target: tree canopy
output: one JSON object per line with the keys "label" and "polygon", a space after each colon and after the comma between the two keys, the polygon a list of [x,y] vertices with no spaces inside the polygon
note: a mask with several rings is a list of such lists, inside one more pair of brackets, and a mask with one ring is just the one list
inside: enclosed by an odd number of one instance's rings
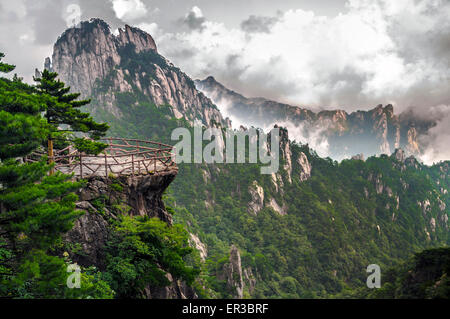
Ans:
{"label": "tree canopy", "polygon": [[[37,82],[36,89],[39,95],[43,96],[48,95],[56,98],[47,100],[44,115],[50,128],[49,140],[53,139],[67,141],[71,141],[79,151],[81,151],[92,154],[97,154],[105,148],[106,144],[94,141],[104,136],[109,127],[106,123],[97,123],[90,114],[80,110],[81,107],[89,104],[91,100],[78,100],[81,93],[70,93],[70,87],[65,87],[65,83],[57,79],[57,73],[44,70],[40,77],[33,78]],[[77,137],[69,133],[85,133],[93,140],[88,140],[79,136]]]}

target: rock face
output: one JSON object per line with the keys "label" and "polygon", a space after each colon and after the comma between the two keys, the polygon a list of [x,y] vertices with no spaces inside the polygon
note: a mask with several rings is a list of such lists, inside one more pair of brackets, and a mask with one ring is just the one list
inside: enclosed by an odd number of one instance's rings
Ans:
{"label": "rock face", "polygon": [[[156,45],[152,37],[144,31],[127,25],[124,29],[120,29],[117,36],[111,33],[110,26],[100,19],[93,19],[88,22],[82,22],[80,27],[67,29],[58,39],[54,46],[52,61],[46,58],[45,67],[58,73],[61,80],[71,87],[74,92],[80,92],[85,97],[91,97],[98,102],[98,107],[103,107],[109,112],[116,116],[120,117],[122,112],[117,106],[116,93],[132,92],[138,94],[143,94],[151,101],[157,105],[171,105],[173,116],[179,118],[183,117],[192,124],[197,121],[208,126],[229,126],[229,121],[224,119],[215,105],[206,97],[196,89],[192,80],[158,53]],[[135,62],[141,60],[137,67]]]}
{"label": "rock face", "polygon": [[188,287],[185,283],[178,281],[174,280],[170,274],[167,274],[167,278],[172,284],[168,286],[164,287],[149,287],[145,288],[144,295],[146,299],[197,299],[198,297],[192,288]]}
{"label": "rock face", "polygon": [[274,198],[271,198],[271,199],[268,204],[268,207],[270,207],[279,214],[282,215],[286,215],[287,213],[287,209],[285,204],[281,207]]}
{"label": "rock face", "polygon": [[164,203],[161,198],[164,191],[174,179],[176,175],[176,170],[165,174],[157,175],[149,175],[132,177],[128,176],[119,177],[114,180],[99,176],[94,176],[89,179],[86,187],[80,190],[79,195],[80,202],[77,203],[77,208],[87,212],[77,220],[72,230],[67,233],[66,240],[73,243],[80,243],[84,254],[73,256],[73,260],[84,266],[95,265],[100,269],[104,269],[103,250],[108,237],[108,219],[114,219],[118,217],[107,208],[121,202],[121,213],[133,215],[156,217],[164,221],[170,225],[172,224],[172,217],[165,209]]}
{"label": "rock face", "polygon": [[254,181],[248,190],[251,197],[251,199],[248,205],[248,212],[255,215],[263,208],[264,202],[264,191],[262,187],[255,181]]}
{"label": "rock face", "polygon": [[193,244],[199,252],[200,253],[200,257],[204,262],[207,256],[207,249],[206,245],[202,242],[200,240],[197,235],[190,233],[190,239]]}
{"label": "rock face", "polygon": [[226,286],[232,298],[237,299],[242,299],[244,296],[244,290],[251,294],[253,293],[257,283],[257,276],[254,272],[251,267],[243,268],[241,261],[241,257],[238,248],[233,244],[230,249],[230,256],[228,262],[223,265],[222,271],[217,274],[218,280],[226,282]]}
{"label": "rock face", "polygon": [[[293,156],[290,143],[288,129],[275,125],[275,128],[279,127],[280,133],[280,157],[284,162],[283,168],[286,173],[287,177],[287,183],[292,183],[293,173],[294,167],[293,162],[298,164],[300,172],[299,177],[300,181],[303,182],[309,179],[311,175],[312,168],[310,164],[306,155],[302,152],[299,154],[297,159]],[[278,178],[274,173],[271,178],[276,186],[277,182],[282,184],[281,178]]]}
{"label": "rock face", "polygon": [[398,148],[397,148],[394,153],[393,155],[397,161],[402,162],[402,164],[405,160],[405,153],[402,149]]}
{"label": "rock face", "polygon": [[80,217],[75,223],[73,229],[67,233],[65,239],[69,242],[76,244],[80,244],[83,253],[72,257],[78,264],[86,266],[95,265],[102,270],[106,267],[104,260],[106,256],[104,254],[104,248],[108,238],[108,222],[98,211],[98,210],[87,201],[77,203],[77,209],[85,211],[85,214]]}
{"label": "rock face", "polygon": [[287,129],[283,128],[280,128],[280,147],[281,157],[284,161],[284,167],[283,167],[287,174],[287,179],[289,183],[292,183],[292,177],[291,179],[292,171],[292,153],[290,148],[290,144],[289,137]]}
{"label": "rock face", "polygon": [[360,153],[362,154],[358,154],[351,157],[352,160],[360,160],[364,161],[365,160],[364,155],[365,154]]}
{"label": "rock face", "polygon": [[219,276],[219,280],[226,280],[227,284],[227,288],[231,291],[234,298],[239,299],[243,299],[244,284],[240,253],[236,246],[232,244],[231,248],[230,253],[229,263],[224,264],[223,273]]}
{"label": "rock face", "polygon": [[[79,198],[84,202],[94,201],[99,198],[101,198],[108,194],[108,199],[105,205],[117,202],[128,204],[127,213],[133,216],[143,216],[156,217],[164,221],[170,225],[172,224],[172,216],[166,212],[164,204],[162,200],[162,194],[169,185],[176,177],[177,171],[173,170],[155,175],[129,176],[120,176],[113,180],[100,176],[94,176],[89,179],[87,186],[80,191]],[[111,190],[111,184],[120,185],[120,191]]]}
{"label": "rock face", "polygon": [[390,154],[401,147],[409,154],[416,155],[420,153],[421,149],[419,142],[420,136],[427,133],[428,129],[436,124],[432,122],[428,122],[417,118],[406,112],[395,116],[393,105],[379,105],[370,111],[358,111],[350,113],[340,110],[323,111],[316,113],[304,108],[275,102],[262,98],[248,98],[223,86],[212,77],[208,77],[204,80],[196,80],[196,86],[216,103],[219,107],[226,104],[228,114],[247,121],[248,125],[259,127],[266,127],[271,126],[275,123],[289,123],[301,130],[302,142],[307,142],[320,136],[328,140],[330,156],[337,159],[347,158],[354,154],[364,153],[368,156],[379,154]]}
{"label": "rock face", "polygon": [[303,182],[307,180],[311,177],[311,172],[312,168],[311,165],[308,160],[307,156],[302,152],[301,152],[297,162],[300,168],[300,173],[299,180]]}
{"label": "rock face", "polygon": [[[120,176],[116,178],[108,178],[100,176],[93,176],[88,179],[86,187],[79,191],[79,201],[76,205],[78,209],[86,212],[75,223],[74,227],[65,236],[64,241],[78,246],[82,250],[72,252],[71,259],[81,265],[86,267],[94,265],[101,270],[106,269],[104,248],[108,240],[110,228],[110,221],[118,218],[118,214],[123,214],[156,217],[170,225],[172,224],[172,217],[166,210],[162,198],[162,194],[176,176],[177,171],[173,170],[157,175],[129,176]],[[172,284],[165,287],[147,287],[144,292],[145,297],[159,299],[197,298],[195,292],[183,282],[174,280],[168,272],[167,277]]]}

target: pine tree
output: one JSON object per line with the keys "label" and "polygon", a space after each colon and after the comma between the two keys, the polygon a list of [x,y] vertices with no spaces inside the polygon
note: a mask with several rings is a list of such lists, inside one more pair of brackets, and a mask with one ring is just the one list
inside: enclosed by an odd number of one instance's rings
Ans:
{"label": "pine tree", "polygon": [[[47,164],[45,158],[35,163],[24,163],[21,159],[37,148],[47,137],[53,128],[40,113],[47,111],[47,105],[59,107],[57,98],[44,94],[36,94],[35,88],[26,84],[16,76],[11,80],[0,76],[0,297],[30,297],[45,298],[54,295],[61,297],[67,294],[66,282],[62,280],[68,276],[65,270],[65,260],[51,254],[62,235],[73,227],[73,222],[82,214],[74,208],[77,197],[73,192],[83,186],[83,182],[69,182],[70,176],[59,173],[48,176],[51,165]],[[0,53],[0,72],[11,72],[15,66],[2,63],[1,59],[4,55]]]}
{"label": "pine tree", "polygon": [[[109,127],[106,123],[98,123],[87,113],[82,112],[80,108],[90,103],[91,100],[78,100],[80,93],[70,93],[70,87],[65,87],[64,83],[57,79],[58,73],[43,70],[41,77],[33,78],[38,84],[36,85],[39,94],[55,97],[56,101],[52,100],[48,100],[45,116],[52,129],[48,137],[48,145],[49,157],[53,158],[53,141],[56,140],[60,143],[69,142],[73,143],[79,151],[91,154],[99,154],[106,146],[106,144],[94,141],[104,136]],[[66,133],[77,133],[75,132],[86,133],[92,140],[73,136]]]}

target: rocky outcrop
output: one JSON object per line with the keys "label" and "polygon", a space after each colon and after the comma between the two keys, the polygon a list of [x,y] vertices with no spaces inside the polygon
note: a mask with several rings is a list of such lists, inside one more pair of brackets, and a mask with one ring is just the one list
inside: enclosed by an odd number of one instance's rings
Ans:
{"label": "rocky outcrop", "polygon": [[297,162],[300,168],[300,172],[299,177],[300,181],[303,182],[309,179],[311,176],[312,167],[308,160],[307,156],[302,152],[301,152],[298,159],[297,158]]}
{"label": "rocky outcrop", "polygon": [[194,290],[190,287],[185,284],[185,283],[178,280],[174,280],[170,273],[167,273],[166,277],[171,284],[165,287],[146,287],[144,290],[144,297],[147,299],[197,299],[198,297]]}
{"label": "rocky outcrop", "polygon": [[[176,176],[177,170],[154,175],[108,177],[94,176],[88,178],[86,187],[82,188],[78,193],[80,201],[76,203],[76,208],[85,212],[75,223],[74,227],[64,236],[65,242],[77,248],[70,252],[70,259],[83,266],[95,266],[101,270],[105,270],[105,247],[109,237],[111,221],[117,219],[119,215],[124,214],[135,216],[141,216],[156,217],[172,226],[172,217],[166,210],[162,198],[162,194]],[[168,272],[167,277],[170,283],[167,287],[146,287],[143,293],[145,298],[162,299],[173,299],[198,298],[194,290],[183,282],[174,279]],[[194,234],[191,238],[198,240],[194,247],[199,247],[200,254],[204,259],[206,252],[206,248]]]}
{"label": "rocky outcrop", "polygon": [[274,198],[271,198],[271,199],[267,205],[267,206],[271,208],[276,212],[281,215],[286,215],[287,213],[287,208],[284,202],[282,206],[280,206]]}
{"label": "rocky outcrop", "polygon": [[418,141],[418,135],[417,131],[415,127],[412,127],[408,129],[407,134],[407,141],[406,148],[410,154],[420,154],[420,149]]}
{"label": "rocky outcrop", "polygon": [[[112,33],[109,26],[103,21],[99,19],[93,19],[88,22],[82,22],[80,26],[68,29],[60,36],[54,46],[52,61],[46,60],[45,66],[59,74],[59,78],[68,85],[76,92],[81,92],[83,97],[93,97],[95,108],[102,108],[118,117],[122,117],[122,112],[117,106],[116,93],[132,92],[138,94],[143,94],[151,101],[157,105],[170,105],[175,118],[183,117],[192,124],[198,121],[205,125],[226,127],[230,125],[229,121],[223,118],[216,106],[204,95],[197,90],[192,80],[184,73],[159,54],[155,43],[151,35],[139,29],[126,25],[124,29],[120,29],[117,36]],[[142,62],[136,64],[137,59]]]}
{"label": "rocky outcrop", "polygon": [[430,211],[431,213],[431,204],[429,199],[426,199],[422,202],[418,202],[419,207],[423,208],[422,209],[422,213],[425,218]]}
{"label": "rocky outcrop", "polygon": [[[105,268],[103,251],[108,237],[108,227],[110,219],[116,219],[118,214],[128,214],[134,216],[143,216],[156,217],[171,225],[172,217],[166,210],[162,198],[162,194],[176,176],[176,170],[158,175],[128,176],[123,176],[113,179],[100,176],[94,176],[88,179],[86,187],[80,190],[78,195],[80,200],[76,207],[86,213],[75,222],[73,229],[66,234],[66,241],[81,245],[82,253],[72,256],[73,260],[84,266],[95,265],[101,269]],[[110,207],[117,207],[119,210],[112,211]]]}
{"label": "rocky outcrop", "polygon": [[378,174],[375,179],[374,182],[377,195],[378,194],[382,194],[384,189],[384,186],[382,182],[382,175],[380,174]]}
{"label": "rocky outcrop", "polygon": [[364,155],[365,154],[360,153],[362,154],[357,154],[351,157],[352,160],[359,160],[363,161],[365,160]]}
{"label": "rocky outcrop", "polygon": [[405,153],[402,149],[398,148],[398,150],[397,148],[393,154],[393,157],[398,161],[402,163],[404,162],[406,158]]}
{"label": "rocky outcrop", "polygon": [[239,251],[235,245],[231,245],[229,262],[224,264],[222,273],[218,277],[219,280],[226,280],[227,288],[230,292],[234,299],[243,299],[244,285],[243,274],[240,255]]}
{"label": "rocky outcrop", "polygon": [[276,123],[288,123],[300,130],[303,143],[315,140],[320,136],[328,140],[330,156],[337,159],[349,158],[351,154],[363,153],[368,156],[379,154],[390,154],[401,147],[409,154],[415,155],[420,154],[420,136],[425,135],[430,128],[434,126],[434,122],[417,118],[408,113],[394,114],[394,109],[392,105],[379,105],[373,109],[366,111],[357,111],[350,113],[340,110],[331,110],[321,111],[316,113],[305,108],[280,103],[262,98],[248,98],[223,86],[212,77],[201,80],[196,80],[196,86],[209,97],[219,106],[226,105],[227,113],[241,119],[245,119],[248,124],[258,127],[268,127]]}
{"label": "rocky outcrop", "polygon": [[83,201],[76,204],[76,208],[85,212],[79,219],[75,221],[74,226],[65,236],[66,241],[80,246],[82,253],[78,254],[72,256],[72,259],[81,265],[88,266],[95,265],[100,269],[106,268],[105,261],[104,248],[108,238],[109,225],[107,219],[92,205],[87,201]]}
{"label": "rocky outcrop", "polygon": [[200,240],[197,235],[190,233],[190,240],[194,247],[199,251],[200,257],[204,262],[207,256],[207,250],[206,245],[202,242]]}
{"label": "rocky outcrop", "polygon": [[409,156],[411,157],[406,158],[404,163],[405,163],[406,166],[412,167],[416,169],[419,169],[420,167],[420,163],[418,162],[414,156]]}
{"label": "rocky outcrop", "polygon": [[[68,29],[59,37],[54,47],[51,65],[51,70],[58,73],[60,78],[74,90],[80,92],[85,96],[90,96],[94,87],[95,81],[106,77],[115,65],[120,65],[121,59],[118,50],[127,43],[122,42],[125,37],[120,38],[115,36],[111,33],[109,25],[98,19],[94,19],[88,22],[82,22],[80,26]],[[156,49],[156,47],[151,47],[148,49]]]}
{"label": "rocky outcrop", "polygon": [[248,212],[254,215],[257,215],[259,211],[263,208],[264,202],[264,191],[262,187],[256,182],[258,181],[254,181],[249,187],[248,189],[251,199],[249,203],[248,204]]}
{"label": "rocky outcrop", "polygon": [[[287,174],[287,181],[292,184],[292,177],[291,179],[292,171],[292,152],[290,147],[290,143],[289,139],[288,130],[284,128],[281,127],[279,128],[280,132],[280,152],[281,157],[284,161],[284,165],[283,167],[285,171]],[[278,128],[277,124],[274,128]]]}
{"label": "rocky outcrop", "polygon": [[255,289],[257,281],[256,277],[253,273],[252,269],[250,267],[243,269],[244,281],[244,288],[247,287],[249,292],[251,296],[252,295]]}
{"label": "rocky outcrop", "polygon": [[[92,176],[88,181],[87,186],[80,191],[79,196],[80,200],[91,202],[101,198],[105,200],[104,205],[109,206],[118,203],[127,203],[127,213],[133,216],[143,216],[156,217],[164,221],[170,225],[172,224],[172,216],[166,212],[162,198],[162,194],[169,185],[176,177],[177,171],[173,170],[153,175],[129,176],[120,176],[113,179],[100,176]],[[111,187],[112,183],[115,186]],[[104,197],[108,194],[106,199]]]}

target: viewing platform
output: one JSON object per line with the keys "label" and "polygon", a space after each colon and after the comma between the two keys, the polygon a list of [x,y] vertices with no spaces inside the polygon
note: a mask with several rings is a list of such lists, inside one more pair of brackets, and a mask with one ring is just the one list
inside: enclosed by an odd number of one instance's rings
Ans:
{"label": "viewing platform", "polygon": [[[54,169],[65,174],[73,174],[77,177],[82,178],[93,176],[102,176],[107,177],[111,174],[115,176],[123,176],[156,175],[166,172],[178,170],[175,160],[172,146],[165,144],[156,142],[133,139],[115,138],[107,138],[99,141],[108,144],[108,147],[98,155],[92,155],[81,153],[70,146],[60,150],[55,150],[53,158],[55,165]],[[35,152],[25,159],[29,162],[37,162],[45,153]]]}

